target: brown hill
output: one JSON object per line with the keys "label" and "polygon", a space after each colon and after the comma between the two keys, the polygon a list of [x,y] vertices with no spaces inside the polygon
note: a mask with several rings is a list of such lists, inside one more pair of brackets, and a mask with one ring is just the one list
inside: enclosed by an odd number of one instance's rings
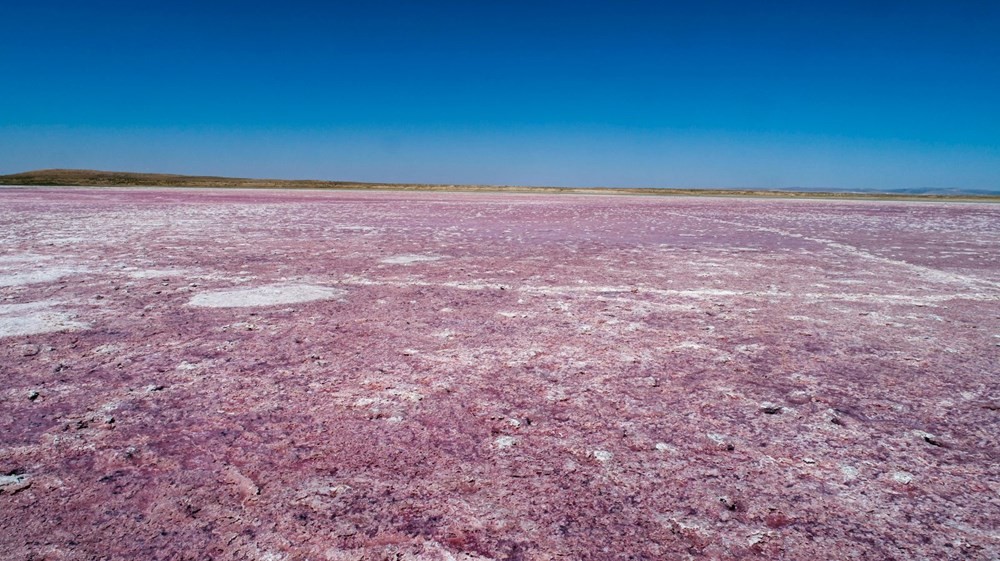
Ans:
{"label": "brown hill", "polygon": [[190,187],[290,187],[317,188],[332,187],[336,188],[353,187],[371,187],[375,184],[345,182],[236,178],[213,176],[196,176],[169,174],[67,169],[45,169],[0,176],[0,184],[13,185],[80,186],[167,186]]}

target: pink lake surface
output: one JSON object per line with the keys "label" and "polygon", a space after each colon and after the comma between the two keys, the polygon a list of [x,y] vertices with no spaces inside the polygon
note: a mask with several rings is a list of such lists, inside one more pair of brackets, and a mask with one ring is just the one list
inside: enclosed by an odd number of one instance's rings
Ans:
{"label": "pink lake surface", "polygon": [[0,558],[21,560],[166,559],[342,560],[765,559],[998,559],[1000,545],[1000,206],[989,204],[607,196],[237,190],[24,188],[0,190]]}

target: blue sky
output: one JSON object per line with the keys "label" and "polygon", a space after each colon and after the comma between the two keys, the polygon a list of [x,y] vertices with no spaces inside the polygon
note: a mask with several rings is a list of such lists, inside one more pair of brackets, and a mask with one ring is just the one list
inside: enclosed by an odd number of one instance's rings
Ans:
{"label": "blue sky", "polygon": [[520,2],[295,2],[58,2],[39,0],[0,7],[0,174],[52,166],[266,177],[462,183],[692,187],[825,187],[859,189],[930,188],[1000,189],[1000,2]]}

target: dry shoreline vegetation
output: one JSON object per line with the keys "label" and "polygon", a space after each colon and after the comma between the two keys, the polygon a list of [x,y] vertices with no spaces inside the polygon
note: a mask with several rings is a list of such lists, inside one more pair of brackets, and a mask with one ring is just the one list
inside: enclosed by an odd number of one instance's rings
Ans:
{"label": "dry shoreline vegetation", "polygon": [[142,187],[274,188],[281,189],[367,190],[492,192],[497,193],[584,194],[597,194],[669,196],[714,196],[826,199],[968,201],[1000,202],[1000,195],[984,194],[935,194],[834,192],[779,190],[640,188],[513,186],[485,185],[415,184],[334,181],[238,178],[226,177],[68,169],[46,169],[0,176],[0,185],[43,186]]}
{"label": "dry shoreline vegetation", "polygon": [[0,558],[15,560],[240,559],[282,561],[801,560],[997,560],[1000,504],[1000,205],[934,202],[340,190],[31,187],[0,189]]}

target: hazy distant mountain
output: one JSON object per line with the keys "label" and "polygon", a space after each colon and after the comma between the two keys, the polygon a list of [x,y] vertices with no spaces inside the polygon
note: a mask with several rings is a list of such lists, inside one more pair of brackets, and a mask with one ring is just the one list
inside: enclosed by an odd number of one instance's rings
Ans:
{"label": "hazy distant mountain", "polygon": [[802,192],[860,193],[877,193],[911,195],[961,196],[965,195],[992,196],[1000,195],[1000,189],[967,189],[954,187],[950,188],[936,188],[922,187],[883,189],[875,188],[862,190],[854,189],[846,189],[834,187],[788,187],[786,188],[773,188],[777,191]]}

